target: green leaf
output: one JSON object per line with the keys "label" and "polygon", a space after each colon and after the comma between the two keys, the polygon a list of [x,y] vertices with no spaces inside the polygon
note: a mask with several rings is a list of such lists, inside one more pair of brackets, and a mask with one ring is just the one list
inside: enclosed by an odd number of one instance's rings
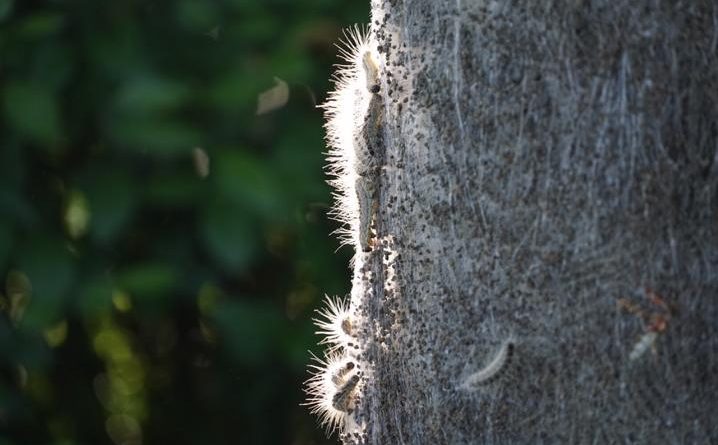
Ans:
{"label": "green leaf", "polygon": [[0,220],[0,270],[4,270],[4,267],[13,244],[13,234],[12,227],[5,222]]}
{"label": "green leaf", "polygon": [[29,163],[26,159],[28,154],[22,148],[17,138],[13,138],[5,137],[0,148],[0,189],[5,191],[21,189]]}
{"label": "green leaf", "polygon": [[14,2],[13,0],[0,0],[0,21],[2,21],[6,19],[11,13],[13,8]]}
{"label": "green leaf", "polygon": [[64,24],[65,19],[61,14],[49,12],[40,12],[29,16],[22,21],[18,28],[18,35],[25,38],[32,39],[38,39],[47,37],[58,32]]}
{"label": "green leaf", "polygon": [[59,39],[46,39],[40,44],[34,46],[33,51],[33,83],[42,85],[49,91],[57,92],[71,82],[76,74],[75,68],[73,64],[76,60],[72,46],[65,44]]}
{"label": "green leaf", "polygon": [[93,178],[88,184],[87,196],[92,217],[90,228],[91,235],[94,240],[103,245],[111,243],[120,233],[131,218],[137,202],[137,192],[134,179],[128,174],[105,166],[106,174]]}
{"label": "green leaf", "polygon": [[198,130],[187,124],[178,121],[170,120],[143,119],[139,117],[128,117],[116,119],[111,127],[112,137],[126,149],[147,154],[167,157],[189,154],[194,146],[200,145],[201,135]]}
{"label": "green leaf", "polygon": [[18,261],[19,270],[26,275],[30,282],[31,288],[31,298],[22,321],[22,326],[34,330],[41,330],[60,319],[64,303],[64,299],[75,277],[75,263],[69,252],[60,240],[41,237],[36,237],[20,249]]}
{"label": "green leaf", "polygon": [[102,277],[95,277],[82,284],[81,288],[78,294],[78,298],[73,300],[75,309],[86,317],[90,318],[106,312],[112,305],[112,287],[106,278]]}
{"label": "green leaf", "polygon": [[234,272],[243,270],[247,268],[257,247],[257,238],[253,219],[246,212],[242,212],[238,207],[215,201],[205,208],[201,227],[202,235],[211,254],[225,269]]}
{"label": "green leaf", "polygon": [[269,75],[264,79],[257,75],[251,75],[246,67],[241,64],[228,70],[225,74],[220,75],[208,91],[207,98],[210,103],[222,109],[222,111],[234,110],[245,111],[249,114],[254,111],[258,94],[266,87],[266,79],[272,79]]}
{"label": "green leaf", "polygon": [[37,213],[30,203],[23,196],[19,195],[13,190],[0,189],[0,218],[16,223],[17,225],[29,228],[37,224],[38,220]]}
{"label": "green leaf", "polygon": [[122,288],[130,292],[135,297],[140,299],[149,298],[151,299],[156,297],[165,295],[173,289],[177,280],[177,276],[174,270],[168,265],[161,263],[147,262],[128,267],[120,271],[118,275],[118,282]]}
{"label": "green leaf", "polygon": [[154,204],[161,206],[190,206],[199,201],[201,198],[202,189],[204,185],[198,179],[196,175],[182,172],[159,173],[150,178],[146,194],[147,198]]}
{"label": "green leaf", "polygon": [[127,82],[119,91],[116,98],[115,103],[120,112],[135,114],[150,114],[163,112],[176,109],[187,103],[191,97],[190,90],[187,86],[182,83],[160,78],[142,76],[144,77],[137,77],[132,80]]}
{"label": "green leaf", "polygon": [[87,231],[90,221],[91,214],[85,194],[79,190],[71,190],[67,195],[63,218],[67,234],[74,240],[84,236]]}
{"label": "green leaf", "polygon": [[6,87],[4,97],[4,110],[9,123],[18,133],[39,143],[48,145],[57,142],[61,135],[59,114],[55,96],[42,85],[25,82],[13,82]]}
{"label": "green leaf", "polygon": [[216,8],[212,2],[207,2],[203,0],[183,0],[177,5],[176,14],[178,22],[185,28],[197,31],[206,31],[217,24],[217,13]]}
{"label": "green leaf", "polygon": [[284,207],[281,197],[281,192],[276,176],[272,174],[265,164],[243,152],[238,150],[226,150],[219,153],[214,162],[216,184],[220,187],[220,192],[248,211],[255,214],[270,218],[277,218]]}
{"label": "green leaf", "polygon": [[278,336],[278,328],[283,322],[281,315],[277,310],[269,306],[250,301],[233,300],[235,301],[225,301],[218,304],[212,317],[217,325],[220,335],[220,340],[225,346],[230,357],[240,363],[251,366],[258,366],[267,362],[275,347]]}

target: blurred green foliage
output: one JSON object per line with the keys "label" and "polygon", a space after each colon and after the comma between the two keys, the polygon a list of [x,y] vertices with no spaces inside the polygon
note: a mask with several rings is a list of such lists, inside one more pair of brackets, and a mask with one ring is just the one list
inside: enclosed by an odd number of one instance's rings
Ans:
{"label": "blurred green foliage", "polygon": [[[314,102],[325,98],[340,28],[368,20],[368,2],[317,0],[73,0],[0,0],[0,311],[0,445],[325,443],[324,435],[301,402],[309,348],[317,350],[310,320],[324,293],[347,293],[349,251],[334,252],[338,243],[328,235],[336,226],[325,218],[331,195],[324,181],[322,117]],[[259,94],[285,82],[289,89],[288,102],[272,104],[273,110],[256,116]]]}

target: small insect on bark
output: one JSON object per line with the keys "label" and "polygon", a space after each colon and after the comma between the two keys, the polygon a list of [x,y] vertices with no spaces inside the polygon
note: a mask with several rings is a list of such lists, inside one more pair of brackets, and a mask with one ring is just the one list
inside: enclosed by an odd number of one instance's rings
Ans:
{"label": "small insect on bark", "polygon": [[483,368],[467,377],[459,387],[469,392],[477,390],[479,386],[487,384],[497,377],[501,371],[505,369],[507,365],[510,361],[514,353],[515,345],[512,339],[505,341],[492,360]]}
{"label": "small insect on bark", "polygon": [[668,304],[663,296],[650,288],[646,287],[644,290],[645,297],[651,305],[651,310],[644,310],[639,304],[633,303],[629,298],[620,298],[618,301],[618,307],[641,319],[644,324],[644,332],[632,348],[628,357],[630,361],[635,361],[645,354],[649,349],[653,351],[654,355],[657,353],[656,343],[660,335],[664,334],[668,327],[675,308]]}
{"label": "small insect on bark", "polygon": [[634,361],[641,357],[649,348],[655,348],[655,343],[658,337],[658,332],[653,331],[649,331],[644,334],[634,346],[629,355],[629,360]]}

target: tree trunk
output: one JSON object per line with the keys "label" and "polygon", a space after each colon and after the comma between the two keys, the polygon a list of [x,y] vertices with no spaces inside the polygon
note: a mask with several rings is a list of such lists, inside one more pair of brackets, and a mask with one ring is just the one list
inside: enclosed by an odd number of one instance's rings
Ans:
{"label": "tree trunk", "polygon": [[627,0],[499,1],[373,0],[372,33],[379,45],[386,148],[378,192],[379,206],[374,224],[378,243],[355,270],[353,301],[363,317],[361,340],[367,375],[354,416],[361,434],[351,434],[343,441],[378,444],[613,443],[716,443],[718,436],[718,235],[717,189],[718,185],[718,7],[715,0]]}

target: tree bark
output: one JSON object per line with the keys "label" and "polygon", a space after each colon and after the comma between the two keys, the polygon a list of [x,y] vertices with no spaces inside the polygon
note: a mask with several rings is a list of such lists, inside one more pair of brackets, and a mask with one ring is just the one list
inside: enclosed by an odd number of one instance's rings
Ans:
{"label": "tree bark", "polygon": [[[373,0],[372,29],[383,59],[382,81],[386,151],[381,175],[375,228],[379,243],[355,275],[353,296],[361,295],[363,360],[369,365],[355,416],[364,433],[343,440],[376,444],[621,443],[716,443],[718,439],[718,232],[717,204],[718,170],[718,7],[714,0],[611,0],[499,1]],[[466,379],[489,364],[510,340],[513,351],[491,380],[467,387]]]}

